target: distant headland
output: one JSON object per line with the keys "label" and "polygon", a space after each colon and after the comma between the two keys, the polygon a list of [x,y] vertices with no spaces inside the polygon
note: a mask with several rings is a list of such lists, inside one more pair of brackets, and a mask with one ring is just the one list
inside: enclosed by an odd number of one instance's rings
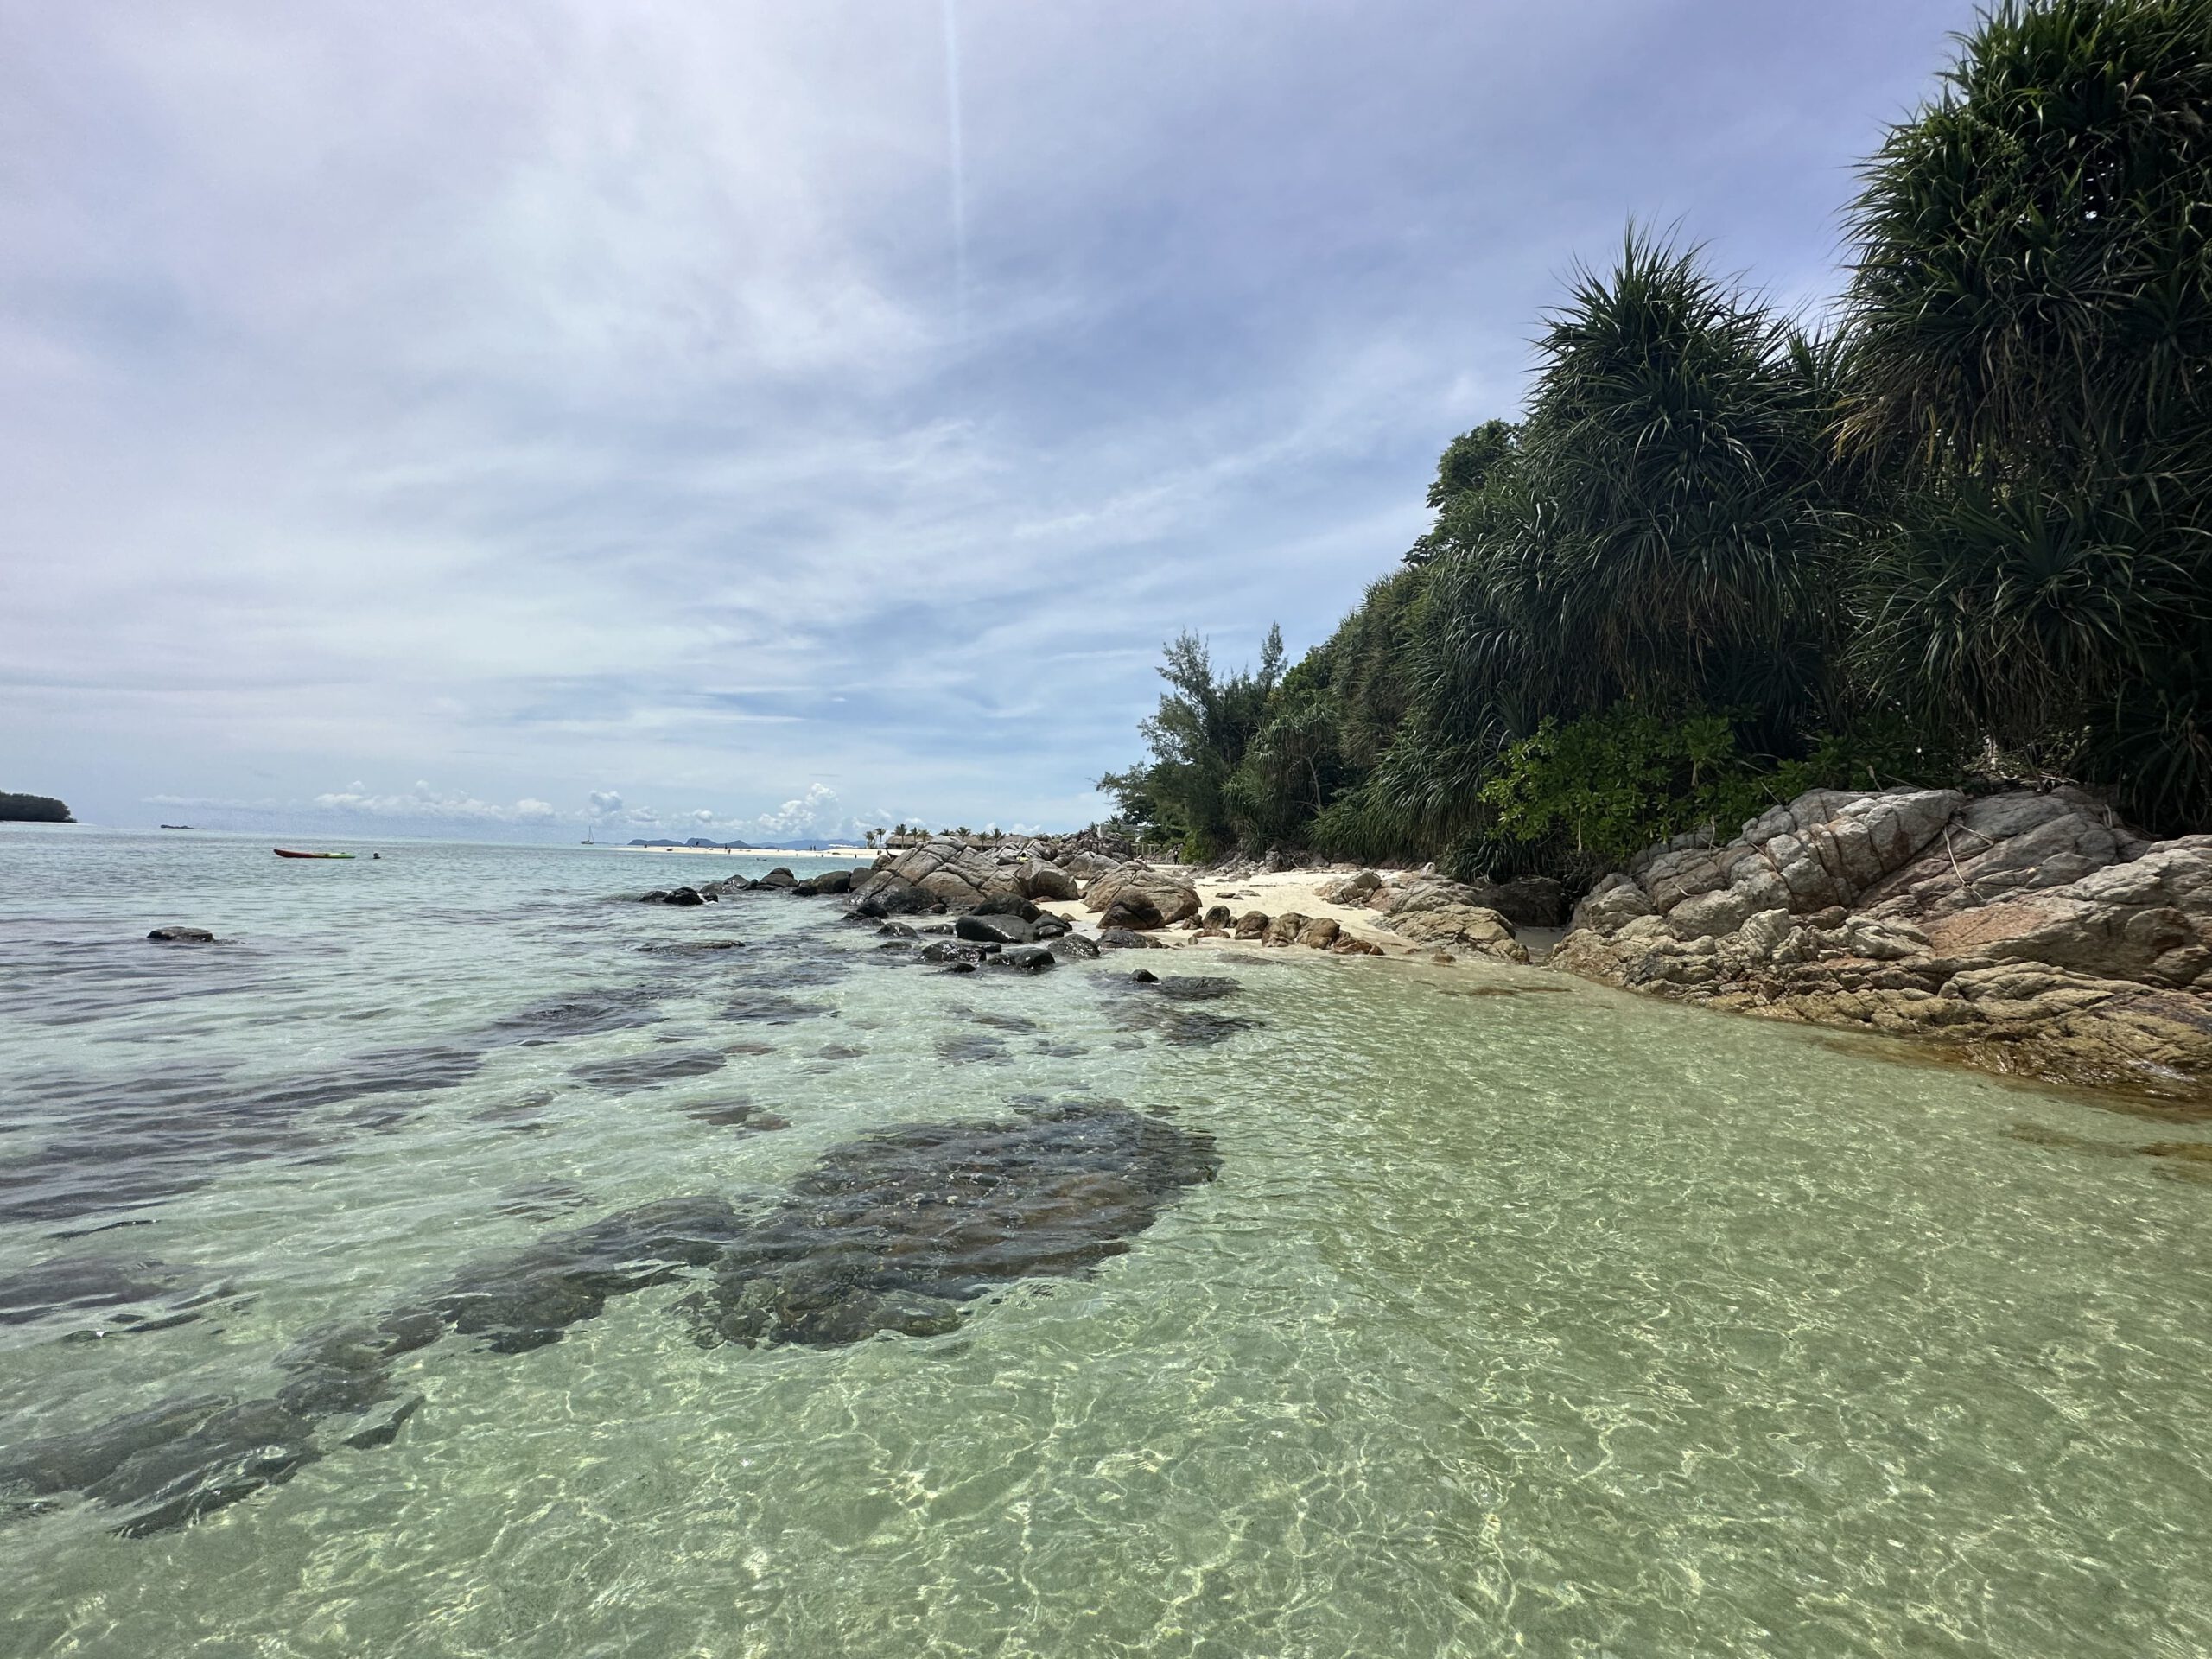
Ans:
{"label": "distant headland", "polygon": [[73,823],[76,821],[65,803],[57,798],[32,794],[0,791],[0,822],[23,822]]}

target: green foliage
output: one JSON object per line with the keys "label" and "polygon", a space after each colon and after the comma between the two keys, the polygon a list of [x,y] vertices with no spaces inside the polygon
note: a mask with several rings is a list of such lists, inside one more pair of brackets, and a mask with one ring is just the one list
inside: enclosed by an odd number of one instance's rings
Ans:
{"label": "green foliage", "polygon": [[48,823],[75,823],[67,805],[60,799],[32,794],[0,791],[0,821]]}
{"label": "green foliage", "polygon": [[1179,843],[1188,859],[1208,859],[1234,842],[1236,830],[1230,816],[1232,779],[1268,713],[1270,699],[1282,677],[1284,650],[1279,626],[1264,640],[1259,669],[1217,679],[1206,643],[1187,631],[1166,647],[1160,674],[1171,687],[1154,715],[1139,727],[1153,757],[1149,762],[1100,779],[1097,787],[1116,798],[1121,819],[1141,828],[1147,840]]}
{"label": "green foliage", "polygon": [[1724,839],[1758,813],[1812,789],[1874,788],[1903,782],[1955,782],[1961,766],[1957,755],[1930,749],[1908,725],[1890,718],[1818,737],[1802,758],[1779,761],[1749,750],[1742,721],[1706,711],[1671,717],[1626,702],[1569,723],[1546,720],[1534,735],[1508,747],[1478,791],[1494,814],[1483,834],[1459,849],[1459,862],[1469,861],[1471,846],[1492,853],[1510,844],[1557,846],[1592,873],[1624,863],[1645,847],[1692,830],[1711,825]]}
{"label": "green foliage", "polygon": [[1843,435],[1923,463],[2005,470],[2025,460],[2059,474],[2101,471],[2204,418],[2212,340],[2212,0],[2007,0],[1981,19],[1933,105],[1894,130],[1868,167],[1850,226],[1857,245],[1849,301],[1850,396]]}
{"label": "green foliage", "polygon": [[1491,517],[1449,555],[1452,624],[1431,675],[1441,716],[1471,736],[1489,722],[1525,735],[1532,710],[1580,713],[1624,697],[1713,702],[1751,682],[1785,715],[1808,705],[1816,600],[1827,586],[1820,385],[1806,372],[1810,358],[1777,319],[1705,274],[1696,256],[1630,234],[1610,275],[1582,274],[1543,337],[1540,375],[1511,483],[1511,512]]}
{"label": "green foliage", "polygon": [[1868,167],[1852,224],[1859,246],[1849,296],[1840,442],[1861,465],[1887,468],[1894,480],[1887,508],[1873,517],[1861,582],[1860,667],[1936,721],[2047,754],[2069,753],[2078,772],[2155,828],[2184,829],[2212,820],[2212,773],[2196,689],[2212,658],[2205,593],[2212,568],[2212,0],[2010,0],[1982,19],[1936,104],[1896,130]]}
{"label": "green foliage", "polygon": [[1427,505],[1439,514],[1434,524],[1404,556],[1406,563],[1415,566],[1425,564],[1453,544],[1466,540],[1505,498],[1518,461],[1522,429],[1517,424],[1493,418],[1454,439],[1444,452],[1427,494]]}

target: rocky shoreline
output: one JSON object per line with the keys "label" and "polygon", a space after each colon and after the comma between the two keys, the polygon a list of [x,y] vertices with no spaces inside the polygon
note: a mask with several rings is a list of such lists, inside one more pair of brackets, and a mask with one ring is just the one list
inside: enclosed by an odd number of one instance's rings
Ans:
{"label": "rocky shoreline", "polygon": [[1101,834],[981,842],[940,837],[851,869],[800,879],[786,868],[645,896],[685,906],[752,890],[842,897],[847,912],[954,972],[995,966],[1034,971],[1106,950],[1230,943],[1332,953],[1542,965],[1624,989],[1728,1012],[1912,1038],[1991,1071],[2212,1105],[2212,836],[2153,842],[2081,791],[2062,788],[1969,798],[1955,791],[1812,791],[1749,823],[1731,841],[1696,834],[1652,848],[1599,884],[1568,915],[1560,884],[1544,878],[1465,884],[1423,872],[1319,868],[1285,855],[1201,869],[1150,862]]}
{"label": "rocky shoreline", "polygon": [[1954,791],[1812,791],[1749,823],[1725,845],[1695,836],[1650,849],[1583,899],[1552,961],[1564,970],[1644,994],[1775,1019],[1885,1033],[1922,1039],[1983,1069],[2212,1105],[2212,836],[2153,842],[2078,790],[1967,797]]}

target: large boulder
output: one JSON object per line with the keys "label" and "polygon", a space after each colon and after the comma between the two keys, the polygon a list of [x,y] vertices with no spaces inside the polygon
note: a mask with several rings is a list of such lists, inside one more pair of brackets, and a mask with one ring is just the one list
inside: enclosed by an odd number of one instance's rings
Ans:
{"label": "large boulder", "polygon": [[889,865],[874,870],[853,887],[854,907],[865,914],[892,913],[865,906],[869,896],[893,890],[900,883],[927,894],[927,907],[941,905],[950,912],[966,913],[994,898],[1023,899],[1016,866],[1001,864],[995,853],[952,839],[935,838],[899,855]]}
{"label": "large boulder", "polygon": [[1079,880],[1094,880],[1122,867],[1124,861],[1096,851],[1080,849],[1061,854],[1054,861],[1062,869]]}
{"label": "large boulder", "polygon": [[848,906],[853,914],[882,918],[898,915],[925,913],[938,907],[939,901],[931,894],[889,869],[874,872],[853,889]]}
{"label": "large boulder", "polygon": [[1463,950],[1505,962],[1525,963],[1529,960],[1529,951],[1516,940],[1513,925],[1502,913],[1477,901],[1484,894],[1466,885],[1431,878],[1402,889],[1387,913],[1385,925],[1414,943]]}
{"label": "large boulder", "polygon": [[1141,931],[1155,929],[1166,925],[1166,919],[1150,895],[1141,890],[1132,889],[1117,893],[1105,907],[1098,923],[1102,930],[1122,929]]}
{"label": "large boulder", "polygon": [[1295,942],[1301,946],[1325,950],[1333,947],[1341,933],[1341,925],[1335,919],[1325,917],[1311,919],[1299,931]]}
{"label": "large boulder", "polygon": [[1496,912],[1516,927],[1557,927],[1568,918],[1564,890],[1555,879],[1539,876],[1516,877],[1505,881],[1452,882],[1434,875],[1401,878],[1365,889],[1362,897],[1347,897],[1336,902],[1362,904],[1387,916],[1408,905],[1432,902],[1436,893],[1449,893],[1454,903]]}
{"label": "large boulder", "polygon": [[1185,877],[1139,864],[1125,865],[1093,881],[1082,897],[1087,910],[1106,913],[1120,900],[1128,899],[1140,913],[1147,905],[1160,918],[1151,924],[1123,924],[1127,925],[1169,925],[1198,915],[1201,903],[1196,888]]}
{"label": "large boulder", "polygon": [[1096,943],[1103,949],[1163,948],[1159,941],[1151,938],[1147,933],[1124,928],[1108,928],[1101,931]]}
{"label": "large boulder", "polygon": [[2212,1096],[2212,836],[2152,843],[2079,791],[1966,798],[1951,791],[1813,792],[1751,821],[1728,843],[1654,848],[1586,897],[1553,960],[1570,970],[1637,990],[1779,1018],[1918,1035],[1951,1046],[1992,1068],[2094,1084],[2126,1083],[2167,1094]]}
{"label": "large boulder", "polygon": [[1022,896],[1033,901],[1070,901],[1080,898],[1080,884],[1073,874],[1055,864],[1033,858],[1017,868],[1016,876]]}
{"label": "large boulder", "polygon": [[1036,925],[1016,915],[993,913],[970,913],[959,917],[955,924],[955,935],[958,939],[1007,945],[1027,945],[1036,942],[1039,937]]}
{"label": "large boulder", "polygon": [[1353,906],[1363,906],[1382,886],[1382,878],[1374,870],[1363,870],[1356,874],[1321,886],[1317,889],[1317,896],[1325,902]]}
{"label": "large boulder", "polygon": [[1277,915],[1268,923],[1262,937],[1263,946],[1287,946],[1296,942],[1312,918],[1296,912],[1287,912]]}

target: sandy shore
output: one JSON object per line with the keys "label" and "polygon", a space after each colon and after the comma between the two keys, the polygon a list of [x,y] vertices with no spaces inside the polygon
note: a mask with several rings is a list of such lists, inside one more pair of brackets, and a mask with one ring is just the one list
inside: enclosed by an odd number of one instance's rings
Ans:
{"label": "sandy shore", "polygon": [[[1379,914],[1364,907],[1329,902],[1320,898],[1319,888],[1339,880],[1353,868],[1255,874],[1225,882],[1176,865],[1154,867],[1189,879],[1199,893],[1202,909],[1224,903],[1238,917],[1255,909],[1272,917],[1290,912],[1335,920],[1344,932],[1376,945],[1389,955],[1430,959],[1436,956],[1436,946],[1415,944],[1387,928]],[[1210,937],[1170,929],[1154,935],[1171,948],[1255,948],[1256,940]],[[1545,958],[1562,930],[1521,928],[1516,933],[1539,963]],[[1099,918],[1075,900],[1046,903],[1039,906],[1087,928],[1095,928]]]}

